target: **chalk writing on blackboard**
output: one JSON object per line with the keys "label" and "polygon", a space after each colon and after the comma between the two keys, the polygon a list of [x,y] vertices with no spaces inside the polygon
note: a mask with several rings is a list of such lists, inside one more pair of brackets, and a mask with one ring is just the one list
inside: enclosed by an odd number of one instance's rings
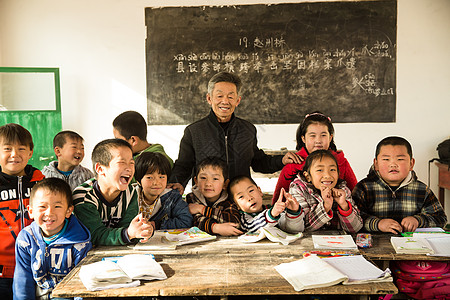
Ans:
{"label": "chalk writing on blackboard", "polygon": [[188,124],[201,118],[208,113],[209,107],[205,100],[207,82],[211,76],[220,71],[233,72],[243,79],[242,100],[235,114],[255,123],[299,123],[305,114],[314,110],[320,110],[332,116],[334,122],[395,122],[396,98],[396,1],[386,1],[309,3],[270,5],[247,5],[228,7],[194,7],[146,9],[147,41],[147,85],[149,124]]}

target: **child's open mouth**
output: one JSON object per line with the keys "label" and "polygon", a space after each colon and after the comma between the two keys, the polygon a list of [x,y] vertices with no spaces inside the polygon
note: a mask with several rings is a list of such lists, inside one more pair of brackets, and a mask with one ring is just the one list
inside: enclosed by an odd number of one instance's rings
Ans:
{"label": "child's open mouth", "polygon": [[120,182],[123,184],[129,185],[128,184],[131,178],[131,176],[121,176],[120,178]]}

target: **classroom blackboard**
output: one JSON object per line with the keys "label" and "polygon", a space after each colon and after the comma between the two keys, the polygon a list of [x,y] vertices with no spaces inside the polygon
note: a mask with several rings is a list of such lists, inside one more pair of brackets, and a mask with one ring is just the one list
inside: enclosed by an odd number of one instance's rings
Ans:
{"label": "classroom blackboard", "polygon": [[396,47],[397,1],[382,1],[297,3],[293,4],[184,7],[145,8],[145,16],[147,31],[146,54],[148,125],[177,124],[189,124],[207,115],[210,109],[206,97],[208,80],[219,71],[233,72],[241,77],[243,84],[241,92],[242,100],[236,111],[236,115],[256,124],[299,124],[306,113],[319,110],[332,117],[333,122],[395,122],[396,112]]}

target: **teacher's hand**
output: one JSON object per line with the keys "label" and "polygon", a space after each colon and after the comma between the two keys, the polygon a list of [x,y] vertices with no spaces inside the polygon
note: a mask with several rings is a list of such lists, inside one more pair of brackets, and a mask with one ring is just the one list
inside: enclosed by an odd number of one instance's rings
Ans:
{"label": "teacher's hand", "polygon": [[282,163],[285,165],[290,163],[294,163],[298,164],[302,163],[304,159],[300,156],[293,152],[289,152],[285,154],[285,155],[282,159]]}

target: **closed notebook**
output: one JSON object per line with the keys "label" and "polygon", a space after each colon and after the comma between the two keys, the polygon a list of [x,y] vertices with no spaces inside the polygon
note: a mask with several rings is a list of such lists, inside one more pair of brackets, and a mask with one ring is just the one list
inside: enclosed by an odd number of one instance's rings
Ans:
{"label": "closed notebook", "polygon": [[351,235],[312,235],[312,239],[314,244],[314,249],[328,249],[353,250],[357,250],[358,248]]}
{"label": "closed notebook", "polygon": [[391,239],[391,243],[396,252],[400,254],[432,254],[434,253],[433,249],[426,239],[422,238],[408,237],[396,237],[392,236]]}

